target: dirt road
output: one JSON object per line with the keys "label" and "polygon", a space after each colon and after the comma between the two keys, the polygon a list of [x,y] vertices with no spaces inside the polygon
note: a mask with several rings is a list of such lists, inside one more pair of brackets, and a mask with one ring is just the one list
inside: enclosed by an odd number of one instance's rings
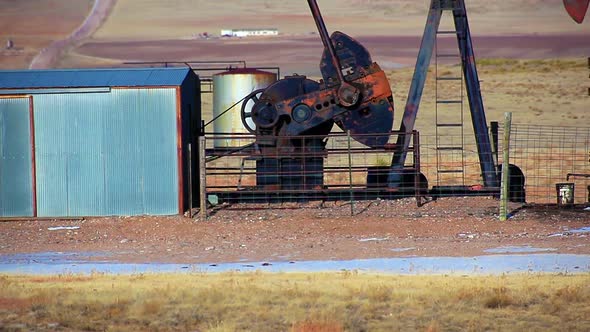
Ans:
{"label": "dirt road", "polygon": [[90,13],[83,23],[71,34],[65,39],[56,41],[40,52],[31,62],[29,69],[45,69],[54,67],[68,48],[74,46],[82,40],[91,36],[102,24],[108,17],[112,9],[116,3],[116,0],[95,0],[93,7]]}

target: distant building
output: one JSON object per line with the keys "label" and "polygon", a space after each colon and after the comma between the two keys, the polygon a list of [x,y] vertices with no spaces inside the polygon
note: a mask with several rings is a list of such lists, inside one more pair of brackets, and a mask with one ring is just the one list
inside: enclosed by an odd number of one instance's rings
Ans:
{"label": "distant building", "polygon": [[261,28],[257,29],[221,29],[221,36],[232,37],[238,37],[259,36],[274,36],[278,35],[278,29],[274,28]]}

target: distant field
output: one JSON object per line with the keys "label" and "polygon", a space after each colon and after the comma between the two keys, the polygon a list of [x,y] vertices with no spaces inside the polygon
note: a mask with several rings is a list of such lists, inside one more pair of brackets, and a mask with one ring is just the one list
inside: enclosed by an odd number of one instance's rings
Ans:
{"label": "distant field", "polygon": [[[230,0],[226,1],[182,0],[172,2],[157,0],[119,0],[105,24],[79,48],[73,50],[59,63],[58,67],[120,66],[123,61],[144,60],[161,60],[220,59],[241,57],[256,65],[262,63],[286,67],[288,72],[307,73],[315,69],[321,50],[315,27],[306,1]],[[329,31],[341,30],[361,40],[385,67],[398,64],[413,65],[414,54],[424,27],[429,1],[389,0],[318,0]],[[66,37],[82,22],[93,4],[92,0],[74,1],[57,0],[49,2],[37,0],[25,1],[0,0],[0,46],[11,36],[19,51],[0,53],[0,68],[26,68],[32,58],[52,41]],[[481,0],[466,1],[474,37],[496,36],[513,37],[519,35],[542,37],[571,36],[590,37],[587,21],[581,25],[575,24],[567,15],[561,3],[553,0],[505,1],[498,3]],[[197,35],[204,32],[217,36],[222,28],[254,28],[274,27],[279,29],[281,36],[271,43],[262,43],[249,39],[241,42],[249,44],[254,53],[232,48],[232,42],[221,43],[223,53],[210,53],[221,45],[213,43],[193,43]],[[486,52],[482,56],[491,57],[544,58],[588,55],[588,46],[581,45],[577,48],[570,45],[556,44],[550,40],[544,40],[545,46],[513,51],[507,46],[485,43],[479,46],[491,45],[497,52]],[[416,39],[401,45],[396,40],[378,39],[382,37],[406,37]],[[393,57],[385,50],[402,47],[402,53]],[[522,43],[513,40],[512,47]],[[280,59],[273,63],[269,59]]]}
{"label": "distant field", "polygon": [[480,277],[466,276],[403,276],[358,274],[352,270],[338,273],[294,274],[232,273],[220,274],[144,275],[118,276],[100,275],[18,276],[0,276],[0,325],[7,330],[105,330],[128,331],[151,330],[234,331],[238,330],[259,331],[508,331],[534,331],[551,330],[590,331],[590,278],[588,274],[566,275],[525,275]]}
{"label": "distant field", "polygon": [[[218,35],[221,28],[244,28],[275,27],[287,34],[303,34],[316,30],[305,0],[230,0],[226,1],[184,0],[169,2],[157,0],[120,0],[110,19],[94,37],[101,39],[162,39],[187,37],[205,31]],[[343,30],[355,36],[364,35],[414,35],[421,34],[424,26],[429,1],[389,0],[319,0],[318,2],[329,30]],[[561,1],[547,0],[512,1],[493,2],[482,0],[466,0],[471,19],[479,23],[472,27],[475,34],[520,34],[535,33],[548,34],[570,32],[587,33],[587,29],[575,25],[566,14]]]}
{"label": "distant field", "polygon": [[[7,69],[28,68],[31,61],[41,49],[48,46],[53,41],[65,38],[77,27],[81,24],[92,7],[94,0],[79,0],[75,1],[63,0],[42,1],[38,0],[28,1],[0,0],[0,69]],[[8,38],[13,39],[15,47],[14,51],[3,50]]]}

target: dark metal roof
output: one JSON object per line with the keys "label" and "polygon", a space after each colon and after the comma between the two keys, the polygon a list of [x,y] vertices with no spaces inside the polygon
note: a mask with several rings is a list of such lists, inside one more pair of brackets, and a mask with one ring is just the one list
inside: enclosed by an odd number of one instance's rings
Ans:
{"label": "dark metal roof", "polygon": [[89,87],[129,87],[152,86],[177,86],[181,85],[191,69],[186,67],[170,67],[166,68],[108,68],[86,69],[60,69],[38,70],[0,70],[0,89],[44,88]]}

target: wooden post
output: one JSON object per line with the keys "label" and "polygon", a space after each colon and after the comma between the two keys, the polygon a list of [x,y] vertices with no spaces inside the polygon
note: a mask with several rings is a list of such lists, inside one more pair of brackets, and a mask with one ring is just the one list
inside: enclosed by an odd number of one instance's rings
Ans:
{"label": "wooden post", "polygon": [[503,148],[503,158],[501,180],[500,205],[500,211],[499,215],[500,221],[506,221],[508,216],[507,209],[507,205],[509,193],[509,153],[510,137],[512,114],[511,112],[506,112],[504,120],[504,134],[502,146]]}
{"label": "wooden post", "polygon": [[352,176],[352,165],[351,144],[351,139],[350,130],[347,130],[348,153],[349,171],[349,194],[351,210],[351,216],[354,216],[354,197],[353,193]]}
{"label": "wooden post", "polygon": [[199,136],[199,152],[198,156],[199,164],[199,186],[200,212],[200,216],[203,220],[207,218],[207,205],[206,182],[206,158],[205,154],[206,142],[205,136]]}

